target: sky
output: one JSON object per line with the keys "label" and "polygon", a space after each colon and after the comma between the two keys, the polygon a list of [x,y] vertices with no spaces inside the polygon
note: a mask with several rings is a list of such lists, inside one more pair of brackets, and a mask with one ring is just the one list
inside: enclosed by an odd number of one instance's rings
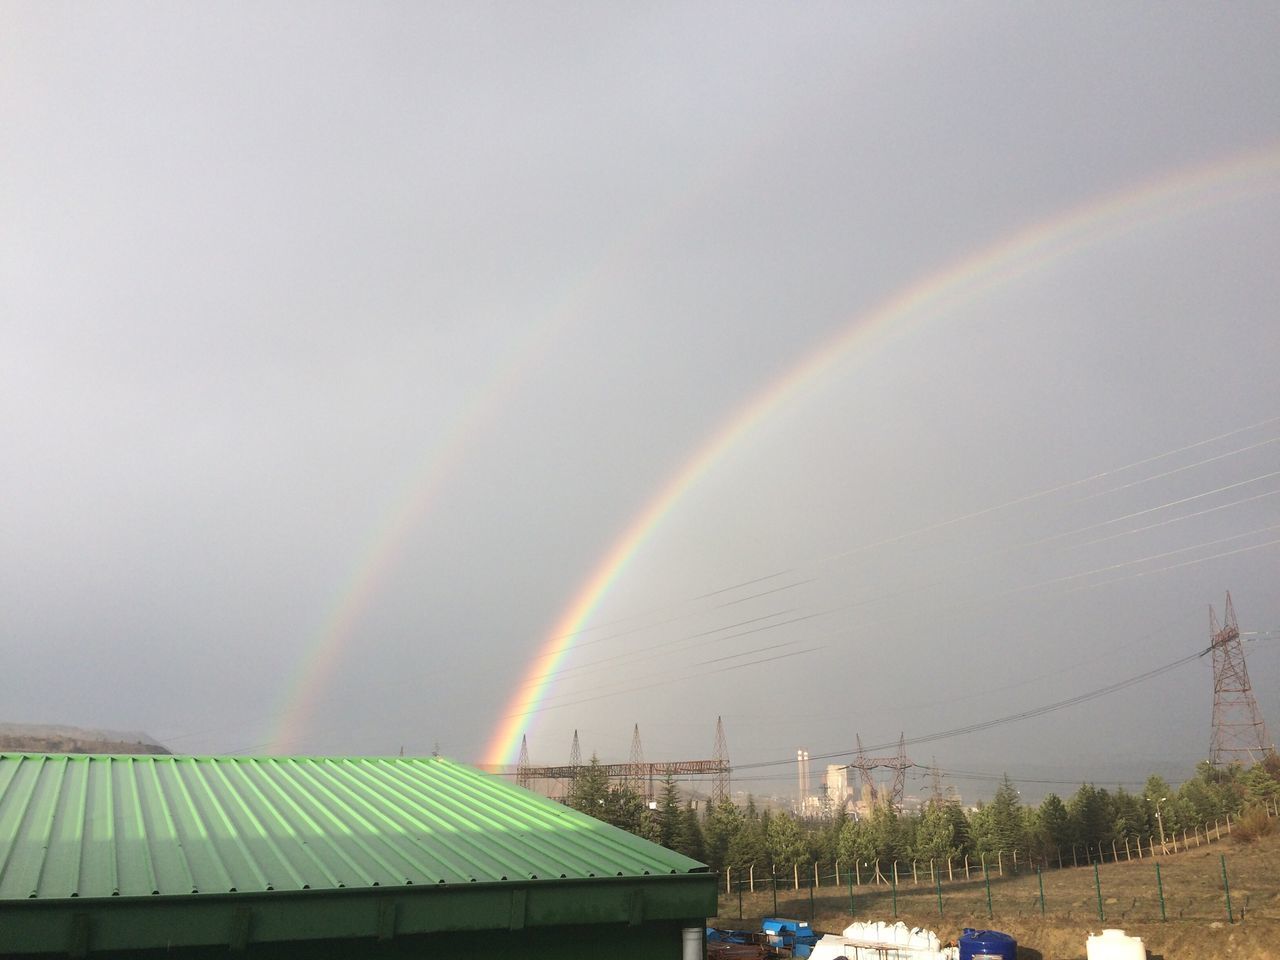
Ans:
{"label": "sky", "polygon": [[[721,716],[738,784],[761,795],[794,792],[796,749],[847,760],[857,741],[885,755],[902,733],[968,797],[1006,771],[1032,791],[1187,776],[1208,751],[1213,695],[1208,657],[1209,613],[1231,590],[1262,716],[1280,730],[1280,392],[1280,9],[1273,3],[664,4],[1,3],[0,22],[0,615],[5,655],[0,720],[145,731],[181,753],[444,754],[475,763],[512,763],[523,735],[533,763],[566,763],[575,729],[585,755],[625,762],[638,724],[647,760],[710,758]],[[1050,713],[934,739],[1100,690],[1166,666],[1154,676]]]}

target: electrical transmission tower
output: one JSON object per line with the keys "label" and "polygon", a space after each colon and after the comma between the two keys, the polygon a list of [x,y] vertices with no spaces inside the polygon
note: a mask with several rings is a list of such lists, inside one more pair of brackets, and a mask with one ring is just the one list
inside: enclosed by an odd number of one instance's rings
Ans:
{"label": "electrical transmission tower", "polygon": [[[866,756],[861,742],[860,735],[856,735],[857,749],[854,759],[846,768],[859,770],[864,786],[870,792],[873,802],[885,801],[894,810],[901,810],[905,794],[906,771],[915,766],[907,757],[905,747],[905,734],[901,733],[896,756],[879,758]],[[872,773],[875,768],[886,768],[894,771],[894,778],[889,796],[885,797],[876,790]]]}
{"label": "electrical transmission tower", "polygon": [[905,734],[900,732],[900,739],[896,756],[885,763],[886,766],[894,770],[894,779],[890,804],[895,810],[901,810],[905,796],[906,771],[915,765],[906,757],[905,744]]}
{"label": "electrical transmission tower", "polygon": [[1210,623],[1214,692],[1210,762],[1215,767],[1226,766],[1233,762],[1254,763],[1261,761],[1272,748],[1250,684],[1237,619],[1229,591],[1226,596],[1223,625],[1219,626],[1214,609],[1210,605]]}
{"label": "electrical transmission tower", "polygon": [[651,791],[645,791],[645,775],[646,769],[643,755],[643,751],[637,722],[634,726],[630,755],[630,771],[628,779],[633,790],[641,796],[647,796]]}
{"label": "electrical transmission tower", "polygon": [[728,748],[721,717],[717,717],[717,722],[713,760],[717,766],[712,792],[712,802],[713,808],[718,806],[730,796],[730,770]]}
{"label": "electrical transmission tower", "polygon": [[860,734],[856,734],[857,751],[854,759],[848,766],[849,770],[855,769],[859,771],[864,793],[873,804],[877,798],[877,792],[872,772],[880,763],[873,758],[866,757],[861,741]]}
{"label": "electrical transmission tower", "polygon": [[517,763],[517,781],[518,785],[528,788],[532,779],[530,773],[530,763],[527,742],[527,735],[522,735],[522,741]]}
{"label": "electrical transmission tower", "polygon": [[[711,797],[728,797],[730,778],[728,751],[722,724],[717,722],[716,759],[681,760],[650,762],[644,760],[638,725],[634,725],[630,761],[625,763],[599,763],[593,756],[592,765],[613,784],[623,784],[647,799],[652,799],[655,780],[668,777],[715,777]],[[582,770],[581,751],[578,733],[575,729],[568,765],[536,766],[529,763],[527,742],[523,741],[516,769],[517,781],[526,787],[535,784],[549,796],[567,796],[573,782]]]}
{"label": "electrical transmission tower", "polygon": [[575,728],[572,742],[569,762],[571,767],[576,768],[581,765],[581,752],[578,732]]}
{"label": "electrical transmission tower", "polygon": [[931,793],[930,804],[934,807],[940,808],[945,804],[946,800],[942,785],[941,776],[941,772],[937,764],[935,755],[932,759],[932,765],[930,769],[931,775]]}

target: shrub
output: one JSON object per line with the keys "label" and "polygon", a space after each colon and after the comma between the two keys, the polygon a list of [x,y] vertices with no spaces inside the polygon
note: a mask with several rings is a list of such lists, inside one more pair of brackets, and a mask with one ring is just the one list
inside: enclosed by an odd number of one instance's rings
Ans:
{"label": "shrub", "polygon": [[1266,808],[1260,805],[1252,805],[1244,810],[1232,825],[1232,836],[1239,842],[1247,843],[1272,834],[1275,830],[1276,825],[1275,820],[1270,817]]}

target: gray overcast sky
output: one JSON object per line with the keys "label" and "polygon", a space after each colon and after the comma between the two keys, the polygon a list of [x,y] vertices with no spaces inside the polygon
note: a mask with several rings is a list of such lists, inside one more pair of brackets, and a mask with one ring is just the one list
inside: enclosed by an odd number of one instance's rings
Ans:
{"label": "gray overcast sky", "polygon": [[[143,730],[184,751],[443,752],[480,761],[532,660],[626,529],[722,428],[877,305],[1042,224],[1031,260],[890,318],[790,390],[676,498],[612,583],[525,724],[535,762],[566,761],[573,730],[604,759],[626,759],[635,722],[650,759],[709,756],[723,714],[734,761],[747,764],[932,733],[1053,702],[1175,660],[1208,644],[1208,606],[1232,591],[1244,630],[1273,632],[1246,644],[1258,703],[1280,729],[1280,270],[1280,6],[1257,4],[4,4],[0,8],[0,606],[6,658],[0,719]],[[1212,677],[1203,659],[1079,708],[913,749],[916,761],[1031,778],[1140,779],[1153,769],[1179,776],[1208,751]],[[791,770],[764,767],[757,790],[788,789]],[[1063,235],[1064,214],[1092,210]]]}

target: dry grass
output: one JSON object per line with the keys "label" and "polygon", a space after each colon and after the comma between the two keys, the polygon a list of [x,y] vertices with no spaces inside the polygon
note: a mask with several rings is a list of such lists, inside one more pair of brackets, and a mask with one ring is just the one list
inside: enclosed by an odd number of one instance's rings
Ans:
{"label": "dry grass", "polygon": [[[908,876],[898,888],[896,915],[906,923],[935,929],[943,939],[956,938],[964,927],[995,928],[1018,937],[1021,956],[1065,960],[1085,957],[1085,937],[1106,927],[1117,927],[1144,938],[1153,958],[1210,957],[1232,960],[1269,960],[1280,956],[1280,835],[1272,834],[1250,844],[1218,843],[1163,857],[1100,866],[1097,887],[1092,866],[1046,871],[1043,876],[1045,913],[1041,915],[1038,877],[1034,873],[992,878],[990,920],[983,880],[943,882],[941,917],[936,888],[925,879],[913,887]],[[814,891],[812,916],[815,929],[836,933],[851,921],[849,892],[825,887]],[[738,898],[721,898],[722,926],[753,926],[774,910],[771,892],[743,895],[743,920],[738,920]],[[854,915],[860,920],[894,918],[893,891],[864,885],[854,892]],[[809,891],[778,891],[778,914],[810,919]],[[1159,863],[1167,919],[1162,921],[1155,866]],[[1224,856],[1232,908],[1229,923],[1222,871]],[[1103,920],[1099,920],[1098,887],[1101,891]]]}
{"label": "dry grass", "polygon": [[1233,839],[1241,843],[1248,843],[1273,834],[1276,828],[1276,821],[1269,816],[1265,808],[1261,806],[1253,806],[1246,810],[1235,823],[1232,835]]}

